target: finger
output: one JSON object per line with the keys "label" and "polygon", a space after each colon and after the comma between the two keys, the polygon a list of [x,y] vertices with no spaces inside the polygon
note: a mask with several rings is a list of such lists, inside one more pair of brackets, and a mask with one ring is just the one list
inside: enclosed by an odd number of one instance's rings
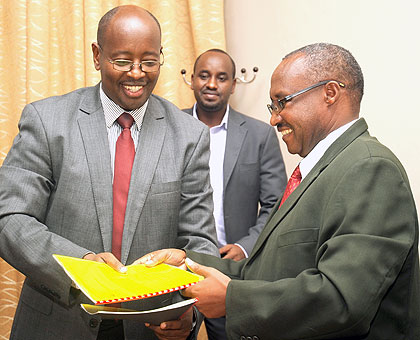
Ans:
{"label": "finger", "polygon": [[134,264],[143,264],[150,267],[158,264],[163,262],[172,265],[176,266],[180,266],[184,263],[185,257],[185,252],[181,250],[177,249],[165,249],[161,250],[155,251],[154,252],[147,254],[134,262]]}
{"label": "finger", "polygon": [[171,321],[167,321],[163,322],[160,324],[160,328],[164,330],[180,330],[186,328],[192,329],[191,328],[191,323],[188,325],[189,324],[184,321],[180,320],[175,320]]}
{"label": "finger", "polygon": [[230,248],[222,258],[227,259],[231,259],[237,261],[242,259],[245,258],[245,255],[243,251],[239,246],[235,245],[229,245],[231,246]]}
{"label": "finger", "polygon": [[97,255],[100,256],[104,262],[117,271],[121,273],[126,273],[127,271],[127,267],[125,267],[112,253],[106,252],[108,253],[101,253]]}
{"label": "finger", "polygon": [[180,291],[181,295],[188,298],[192,298],[195,297],[192,291],[193,287],[189,287],[187,288],[186,288]]}
{"label": "finger", "polygon": [[206,277],[210,275],[213,268],[204,266],[197,263],[188,258],[186,258],[185,262],[188,268],[193,272],[199,275]]}
{"label": "finger", "polygon": [[89,253],[84,256],[83,259],[104,263],[106,263],[111,267],[117,271],[121,273],[126,273],[127,269],[113,254],[108,252],[104,252],[104,253],[95,254],[93,253]]}
{"label": "finger", "polygon": [[165,262],[170,258],[171,250],[172,249],[164,249],[162,250],[155,251],[153,252],[145,255],[139,259],[134,262],[133,264],[143,264],[147,266],[154,266],[163,262]]}
{"label": "finger", "polygon": [[186,339],[190,333],[192,323],[187,324],[178,320],[176,321],[164,322],[159,325],[153,325],[146,323],[145,326],[151,329],[159,339]]}
{"label": "finger", "polygon": [[245,257],[241,255],[243,254],[238,254],[238,253],[233,257],[232,258],[233,260],[238,261],[244,258]]}
{"label": "finger", "polygon": [[230,252],[229,251],[231,247],[229,246],[231,245],[226,245],[224,246],[219,249],[219,253],[222,255],[224,253]]}
{"label": "finger", "polygon": [[234,259],[236,255],[233,251],[229,251],[231,252],[228,252],[221,258],[226,259]]}
{"label": "finger", "polygon": [[163,259],[159,262],[157,261],[163,256],[158,254],[162,253],[164,254],[166,250],[158,250],[160,251],[155,251],[147,254],[145,255],[133,262],[133,265],[141,264],[148,265],[152,266],[162,262],[165,259]]}
{"label": "finger", "polygon": [[150,329],[155,333],[159,333],[160,331],[160,325],[154,325],[149,323],[145,323],[145,326]]}
{"label": "finger", "polygon": [[104,262],[101,257],[100,258],[97,254],[93,253],[89,253],[85,255],[84,254],[83,259],[93,261],[100,262],[104,263]]}

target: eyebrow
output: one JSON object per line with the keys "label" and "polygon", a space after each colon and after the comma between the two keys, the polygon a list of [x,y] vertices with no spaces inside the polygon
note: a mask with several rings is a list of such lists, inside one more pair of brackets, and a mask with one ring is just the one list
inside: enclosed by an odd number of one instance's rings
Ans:
{"label": "eyebrow", "polygon": [[[206,73],[210,74],[208,73],[212,73],[208,70],[207,70],[203,69],[205,70],[201,70],[197,73],[199,74]],[[224,72],[217,72],[216,75],[229,75],[229,73],[227,72],[222,71]]]}
{"label": "eyebrow", "polygon": [[[118,50],[110,53],[110,56],[123,54],[124,55],[132,55],[132,51],[122,50]],[[158,57],[160,53],[159,51],[159,53],[148,51],[147,51],[143,53],[142,58],[147,57]]]}
{"label": "eyebrow", "polygon": [[[287,94],[282,93],[284,92],[280,92],[274,96],[275,99],[274,100],[279,99],[281,99],[287,96]],[[270,94],[270,99],[271,99],[273,100],[273,99]]]}

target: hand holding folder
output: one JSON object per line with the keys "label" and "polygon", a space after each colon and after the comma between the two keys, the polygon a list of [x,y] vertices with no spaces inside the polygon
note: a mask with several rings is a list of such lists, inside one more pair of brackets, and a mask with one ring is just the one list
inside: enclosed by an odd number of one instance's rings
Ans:
{"label": "hand holding folder", "polygon": [[126,273],[122,273],[118,272],[104,263],[92,261],[61,255],[53,255],[57,262],[59,263],[66,273],[90,300],[97,305],[136,300],[150,297],[171,292],[185,288],[198,282],[203,277],[166,264],[160,264],[154,267],[147,267],[141,264],[129,265]]}
{"label": "hand holding folder", "polygon": [[141,264],[129,265],[126,273],[122,273],[118,272],[104,263],[97,262],[59,255],[52,255],[62,267],[67,274],[87,297],[95,304],[107,304],[135,300],[159,295],[183,289],[196,283],[203,278],[200,276],[163,263],[153,267],[147,267]]}
{"label": "hand holding folder", "polygon": [[142,264],[126,265],[127,271],[123,273],[117,271],[104,263],[53,254],[54,258],[83,293],[98,306],[82,304],[81,308],[90,315],[97,315],[104,319],[128,319],[157,325],[165,321],[176,320],[186,313],[198,300],[190,299],[152,310],[142,311],[106,306],[101,305],[129,301],[156,296],[185,288],[194,284],[204,278],[200,276],[169,265],[163,264],[155,267],[149,268]]}

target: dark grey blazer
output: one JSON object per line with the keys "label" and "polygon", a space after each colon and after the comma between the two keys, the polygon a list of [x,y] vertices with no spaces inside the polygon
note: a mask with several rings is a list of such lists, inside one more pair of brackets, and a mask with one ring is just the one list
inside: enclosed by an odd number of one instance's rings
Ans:
{"label": "dark grey blazer", "polygon": [[[80,89],[63,96],[53,97],[29,104],[24,108],[19,125],[19,132],[0,170],[0,256],[26,276],[11,335],[11,340],[96,339],[98,328],[98,320],[85,314],[79,307],[84,295],[70,289],[71,282],[52,257],[53,253],[81,257],[89,251],[97,252],[111,251],[112,223],[112,175],[106,125],[99,95],[99,86]],[[170,247],[186,248],[209,253],[217,254],[208,163],[209,157],[209,133],[207,127],[160,97],[152,95],[145,114],[133,167],[122,241],[122,262],[128,264],[150,251]],[[155,339],[154,334],[141,323],[125,322],[126,339]],[[158,298],[146,299],[134,303],[133,308],[148,308],[159,306],[172,297],[165,294]]]}
{"label": "dark grey blazer", "polygon": [[[227,136],[223,170],[223,178],[224,200],[223,204],[226,239],[228,243],[239,243],[250,254],[255,243],[265,223],[269,213],[279,197],[283,194],[287,181],[284,165],[277,136],[273,127],[267,124],[238,112],[230,108],[227,129]],[[183,110],[192,115],[192,108]]]}
{"label": "dark grey blazer", "polygon": [[267,340],[290,339],[414,340],[420,338],[420,293],[418,239],[418,219],[415,205],[406,173],[397,158],[385,147],[369,134],[364,119],[360,119],[332,144],[321,159],[279,209],[279,202],[274,207],[250,257],[238,262],[187,252],[188,256],[200,263],[217,268],[232,278],[227,288],[226,303],[226,329],[229,339],[256,338]]}

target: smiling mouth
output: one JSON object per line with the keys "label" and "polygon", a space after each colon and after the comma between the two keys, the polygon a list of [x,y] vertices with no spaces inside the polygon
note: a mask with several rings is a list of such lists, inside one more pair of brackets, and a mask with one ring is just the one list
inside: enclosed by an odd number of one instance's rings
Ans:
{"label": "smiling mouth", "polygon": [[124,88],[130,92],[135,93],[139,91],[143,88],[143,86],[137,85],[123,85]]}
{"label": "smiling mouth", "polygon": [[284,136],[285,136],[293,132],[293,130],[291,129],[287,129],[280,131],[283,137]]}

